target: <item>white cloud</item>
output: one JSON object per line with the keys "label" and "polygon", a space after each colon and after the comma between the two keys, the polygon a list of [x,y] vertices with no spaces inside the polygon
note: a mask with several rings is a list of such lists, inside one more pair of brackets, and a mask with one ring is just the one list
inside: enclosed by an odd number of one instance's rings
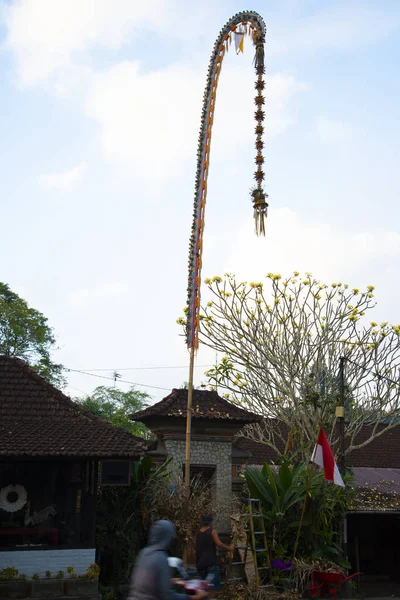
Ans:
{"label": "white cloud", "polygon": [[[397,307],[390,303],[390,294],[394,297],[400,290],[400,283],[391,275],[400,268],[400,234],[395,231],[374,230],[368,231],[359,231],[356,226],[350,230],[319,222],[305,220],[287,207],[271,211],[267,221],[266,238],[257,238],[254,234],[253,222],[249,219],[238,231],[229,234],[236,240],[233,252],[227,261],[227,271],[235,273],[237,277],[249,281],[262,281],[268,272],[280,273],[284,276],[288,276],[295,270],[304,273],[310,271],[316,277],[328,283],[341,281],[359,287],[376,284],[378,290],[388,291],[388,281],[390,292],[385,299],[387,310],[394,314],[385,317],[398,321]],[[371,272],[374,278],[371,282]]]}
{"label": "white cloud", "polygon": [[39,175],[37,179],[41,186],[51,189],[55,189],[64,191],[69,190],[76,186],[82,179],[86,170],[87,166],[85,162],[83,162],[70,169],[56,173]]}
{"label": "white cloud", "polygon": [[[147,177],[152,185],[160,179],[180,174],[195,157],[205,78],[204,69],[197,66],[171,65],[144,74],[138,61],[120,62],[103,71],[93,68],[94,49],[101,47],[115,49],[135,39],[135,32],[150,30],[162,35],[178,39],[194,25],[193,18],[200,17],[193,35],[199,37],[210,7],[206,1],[201,17],[197,8],[192,16],[188,14],[187,6],[179,0],[153,0],[138,5],[130,0],[36,0],[17,0],[6,11],[7,36],[6,47],[15,55],[19,82],[23,86],[51,83],[51,89],[84,107],[86,114],[98,124],[98,138],[105,157],[116,164],[126,167],[131,175]],[[245,55],[237,57],[233,51],[227,54],[219,85],[213,140],[213,160],[230,159],[253,144],[254,116],[254,70],[252,66],[253,48],[248,39]],[[286,131],[296,120],[292,98],[307,87],[292,76],[281,73],[267,75],[267,111],[266,128],[269,139]],[[46,177],[40,180],[55,187],[55,179]]]}
{"label": "white cloud", "polygon": [[100,143],[105,156],[110,160],[128,164],[134,175],[171,175],[180,167],[178,158],[193,154],[197,137],[197,124],[194,114],[199,118],[200,102],[202,95],[202,79],[195,71],[183,67],[173,66],[146,74],[140,74],[138,62],[124,62],[93,78],[93,85],[86,102],[86,114],[98,123]]}
{"label": "white cloud", "polygon": [[118,298],[126,295],[128,291],[128,287],[125,283],[117,282],[115,283],[105,284],[102,286],[94,288],[83,288],[71,293],[68,298],[69,303],[73,305],[85,305],[99,299],[110,298]]}
{"label": "white cloud", "polygon": [[321,117],[317,119],[316,128],[317,134],[322,143],[332,143],[348,141],[353,137],[353,128],[348,124],[339,120],[333,120]]}
{"label": "white cloud", "polygon": [[5,19],[8,30],[6,47],[14,52],[16,57],[19,81],[21,85],[28,86],[44,81],[56,72],[69,66],[78,53],[85,51],[95,44],[112,49],[118,48],[132,36],[133,30],[137,30],[146,25],[157,27],[162,20],[165,7],[164,0],[147,0],[143,2],[134,2],[128,0],[37,0],[17,0],[5,10]]}
{"label": "white cloud", "polygon": [[[194,159],[200,120],[202,94],[205,82],[203,72],[180,66],[173,66],[141,75],[139,62],[125,62],[93,77],[93,85],[86,103],[86,114],[98,122],[100,141],[104,154],[109,159],[127,164],[134,175],[143,176],[171,176],[184,169],[185,161]],[[253,141],[254,131],[254,73],[248,56],[248,65],[235,68],[228,62],[221,76],[216,104],[216,118],[213,133],[213,157],[217,159],[219,154],[226,159],[242,152],[244,147]],[[269,137],[283,133],[295,120],[290,103],[292,97],[307,87],[286,74],[269,75],[266,94],[268,110],[266,126]]]}

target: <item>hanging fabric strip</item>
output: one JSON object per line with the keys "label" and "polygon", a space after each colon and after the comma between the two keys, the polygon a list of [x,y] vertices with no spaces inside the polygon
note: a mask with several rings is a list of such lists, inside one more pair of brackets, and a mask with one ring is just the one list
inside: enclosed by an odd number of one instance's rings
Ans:
{"label": "hanging fabric strip", "polygon": [[235,49],[238,55],[241,51],[243,54],[244,46],[244,39],[245,33],[242,27],[239,29],[241,30],[233,32],[235,33]]}

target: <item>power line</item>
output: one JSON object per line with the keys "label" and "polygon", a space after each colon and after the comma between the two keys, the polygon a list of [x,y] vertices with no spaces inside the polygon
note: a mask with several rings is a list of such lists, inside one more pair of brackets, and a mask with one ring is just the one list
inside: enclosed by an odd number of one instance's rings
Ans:
{"label": "power line", "polygon": [[[165,366],[143,367],[121,368],[111,368],[105,369],[107,368],[97,369],[86,369],[82,370],[86,373],[103,372],[118,371],[116,372],[122,371],[145,370],[157,370],[180,369],[187,369],[189,365],[185,365],[181,366]],[[195,365],[195,368],[208,368],[216,365],[206,364],[208,365]],[[68,369],[73,370],[74,369]]]}
{"label": "power line", "polygon": [[[170,391],[170,388],[165,388],[157,386],[146,384],[129,381],[118,379],[119,382],[137,386],[145,387],[149,388],[162,390],[165,391]],[[72,372],[81,374],[94,377],[105,379],[110,381],[114,381],[114,377],[108,377],[100,375],[98,375],[80,370],[71,369],[67,368],[66,370],[69,372]]]}

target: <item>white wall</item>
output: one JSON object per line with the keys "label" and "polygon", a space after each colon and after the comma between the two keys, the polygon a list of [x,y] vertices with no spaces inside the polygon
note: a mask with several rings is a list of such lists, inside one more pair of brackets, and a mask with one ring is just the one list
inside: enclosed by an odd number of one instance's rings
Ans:
{"label": "white wall", "polygon": [[76,573],[81,575],[85,572],[89,565],[95,562],[95,549],[62,549],[58,550],[35,550],[13,551],[0,551],[0,569],[8,567],[16,567],[22,575],[22,573],[29,577],[36,573],[43,577],[48,569],[54,577],[59,570],[63,570],[66,575],[66,570],[68,566],[73,566]]}

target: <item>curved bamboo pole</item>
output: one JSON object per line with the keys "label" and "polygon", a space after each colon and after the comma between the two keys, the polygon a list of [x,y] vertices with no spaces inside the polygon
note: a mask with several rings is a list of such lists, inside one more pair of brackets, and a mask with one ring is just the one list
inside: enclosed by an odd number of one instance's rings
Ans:
{"label": "curved bamboo pole", "polygon": [[263,123],[265,115],[263,108],[265,84],[263,78],[265,72],[264,61],[265,26],[263,19],[255,11],[240,12],[230,19],[221,30],[215,43],[210,60],[204,97],[198,146],[193,217],[190,241],[189,259],[188,298],[186,311],[187,321],[187,344],[190,354],[186,432],[185,483],[189,500],[191,433],[191,422],[195,355],[198,345],[201,276],[204,222],[212,129],[215,111],[216,94],[224,56],[235,35],[241,40],[243,36],[251,36],[255,49],[254,65],[256,74],[255,118],[256,122],[255,132],[256,136],[256,169],[254,176],[256,184],[251,192],[254,212],[256,235],[265,235],[265,222],[268,207],[267,196],[263,189],[264,172],[263,167],[264,162],[263,151],[264,144],[262,138],[264,131]]}

